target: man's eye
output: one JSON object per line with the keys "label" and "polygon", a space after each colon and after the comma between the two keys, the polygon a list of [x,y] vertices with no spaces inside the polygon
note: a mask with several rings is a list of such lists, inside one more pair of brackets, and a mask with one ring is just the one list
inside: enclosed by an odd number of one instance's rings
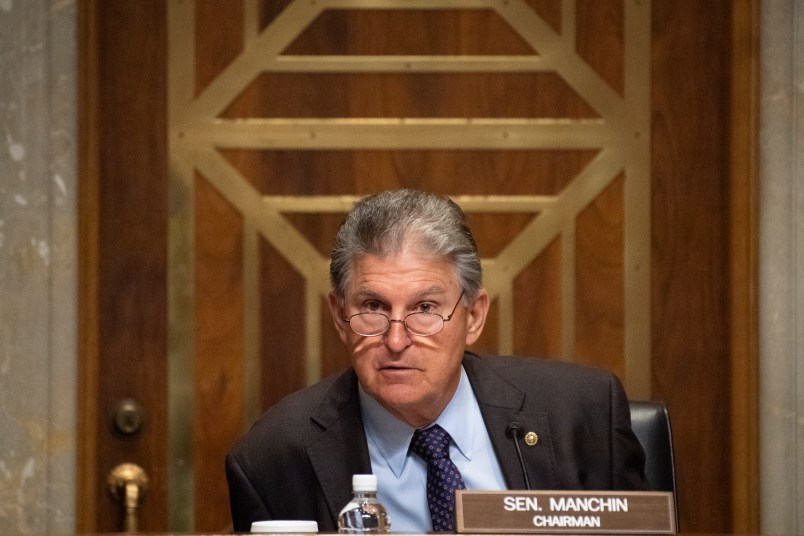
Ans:
{"label": "man's eye", "polygon": [[369,302],[365,304],[365,310],[368,312],[379,312],[381,309],[381,305],[377,302]]}
{"label": "man's eye", "polygon": [[434,312],[433,311],[433,304],[429,303],[423,303],[419,305],[418,310],[417,312],[430,313]]}

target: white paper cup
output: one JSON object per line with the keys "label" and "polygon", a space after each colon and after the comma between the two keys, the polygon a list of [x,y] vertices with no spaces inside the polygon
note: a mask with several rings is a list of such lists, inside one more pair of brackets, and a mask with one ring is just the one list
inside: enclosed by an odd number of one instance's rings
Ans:
{"label": "white paper cup", "polygon": [[318,527],[317,522],[313,520],[267,520],[265,521],[256,521],[251,524],[251,533],[318,533]]}

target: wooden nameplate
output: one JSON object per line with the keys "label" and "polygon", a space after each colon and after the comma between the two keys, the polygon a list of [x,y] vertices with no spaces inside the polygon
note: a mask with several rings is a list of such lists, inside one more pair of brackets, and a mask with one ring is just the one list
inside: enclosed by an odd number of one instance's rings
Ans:
{"label": "wooden nameplate", "polygon": [[673,534],[677,532],[674,499],[673,494],[668,492],[556,491],[476,491],[458,490],[456,494],[456,508],[457,532],[470,533],[547,533],[602,534],[609,533],[632,534]]}

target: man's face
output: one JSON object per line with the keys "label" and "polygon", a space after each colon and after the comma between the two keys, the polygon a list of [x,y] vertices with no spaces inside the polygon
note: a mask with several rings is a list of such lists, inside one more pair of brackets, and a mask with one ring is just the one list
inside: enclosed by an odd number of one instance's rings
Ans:
{"label": "man's face", "polygon": [[352,364],[365,391],[393,414],[410,425],[418,427],[432,422],[442,411],[453,395],[459,382],[461,362],[465,346],[476,341],[482,330],[488,308],[488,296],[484,290],[471,306],[458,305],[450,321],[446,322],[442,331],[432,336],[424,337],[411,335],[400,322],[392,322],[389,331],[380,336],[366,337],[355,334],[344,319],[361,312],[380,312],[394,320],[404,319],[408,314],[425,311],[448,317],[462,293],[452,265],[444,261],[424,258],[407,250],[388,257],[368,256],[358,259],[353,267],[343,305],[331,294],[330,303],[336,327],[350,354]]}

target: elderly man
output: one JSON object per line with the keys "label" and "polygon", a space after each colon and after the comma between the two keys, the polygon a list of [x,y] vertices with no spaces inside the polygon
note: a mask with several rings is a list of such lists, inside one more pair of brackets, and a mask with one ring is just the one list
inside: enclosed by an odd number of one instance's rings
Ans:
{"label": "elderly man", "polygon": [[[481,357],[465,350],[480,337],[489,307],[476,245],[461,209],[448,198],[413,190],[398,190],[364,198],[353,207],[340,229],[330,258],[331,292],[329,301],[335,326],[350,355],[351,369],[291,395],[269,410],[228,454],[226,462],[234,529],[248,532],[252,521],[272,519],[317,519],[320,531],[336,531],[338,511],[351,499],[351,475],[372,472],[378,477],[378,498],[386,506],[394,532],[454,531],[454,489],[484,490],[521,489],[604,490],[645,489],[643,451],[631,430],[628,401],[617,378],[608,372],[557,361],[506,357]],[[538,440],[522,447],[523,465],[517,457],[511,423]],[[449,497],[448,504],[434,504],[440,488]]]}

